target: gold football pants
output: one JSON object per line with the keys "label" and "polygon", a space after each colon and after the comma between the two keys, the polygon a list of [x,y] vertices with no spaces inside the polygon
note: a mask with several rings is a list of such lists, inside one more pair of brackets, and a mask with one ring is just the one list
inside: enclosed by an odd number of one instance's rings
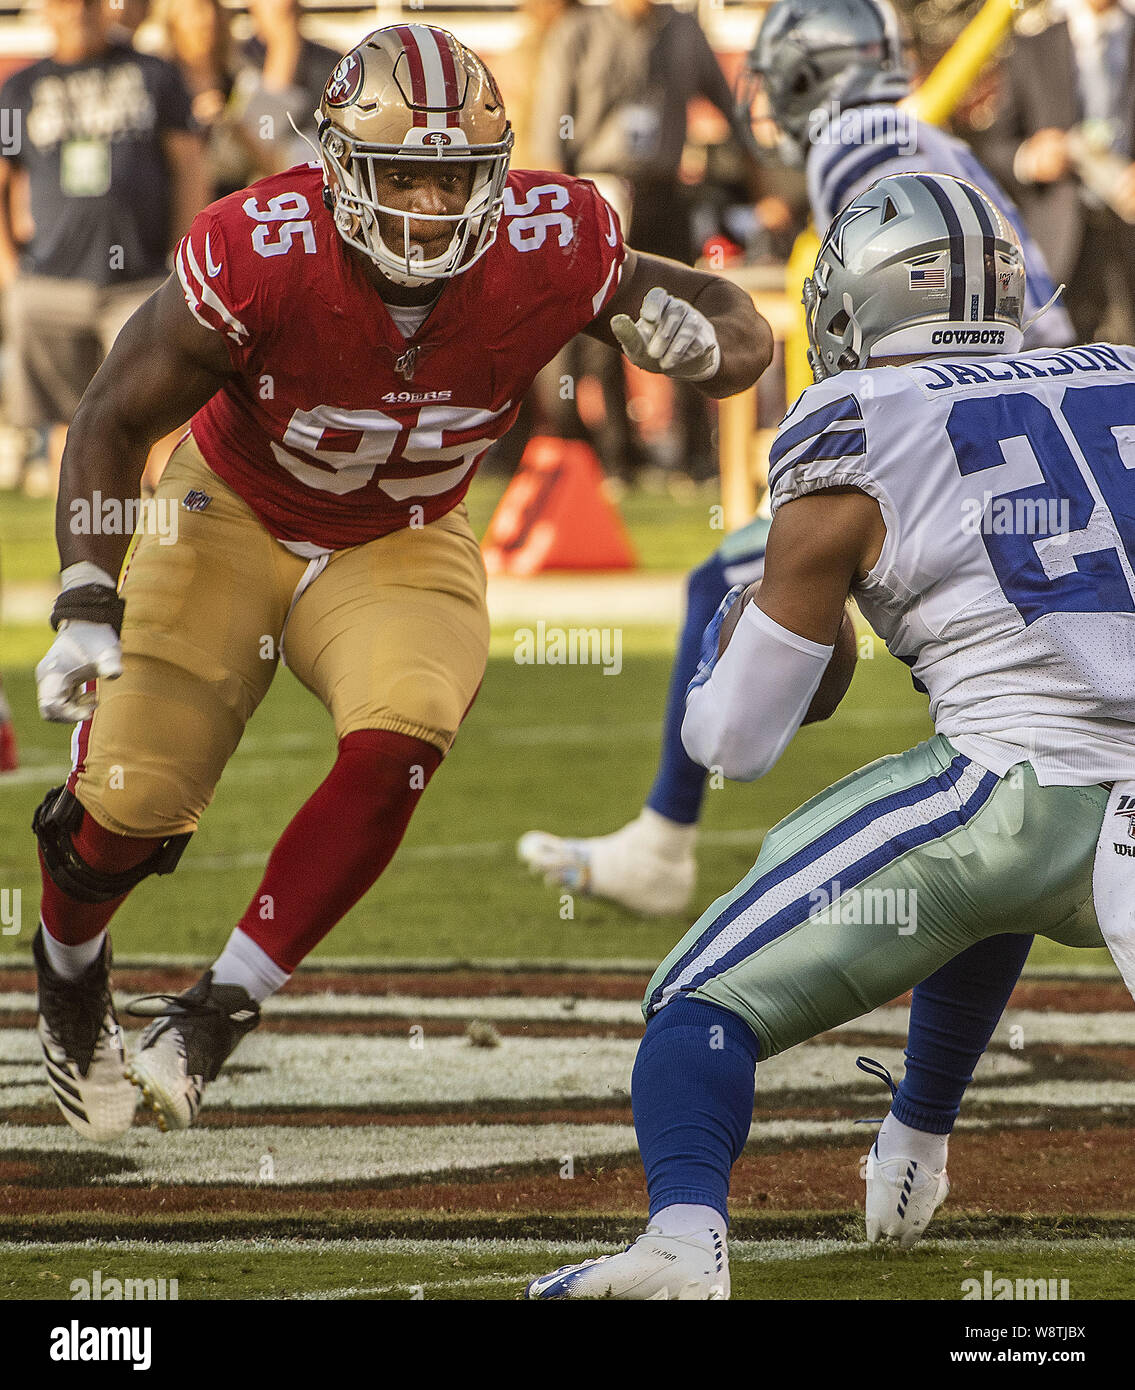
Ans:
{"label": "gold football pants", "polygon": [[[338,737],[367,728],[408,734],[447,752],[484,676],[489,636],[483,563],[463,506],[427,526],[406,529],[312,562],[293,555],[272,538],[245,502],[212,472],[190,436],[175,450],[156,493],[158,525],[141,527],[124,579],[123,675],[100,683],[96,713],[76,730],[71,786],[82,804],[105,829],[134,836],[161,837],[193,831],[252,713],[268,690],[280,658],[330,712]],[[183,505],[190,490],[210,499],[200,511]]]}

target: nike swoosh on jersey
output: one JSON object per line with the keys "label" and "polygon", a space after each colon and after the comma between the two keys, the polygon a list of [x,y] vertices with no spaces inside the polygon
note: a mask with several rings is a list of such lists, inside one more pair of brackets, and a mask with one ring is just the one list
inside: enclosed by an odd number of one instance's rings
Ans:
{"label": "nike swoosh on jersey", "polygon": [[617,245],[618,241],[618,236],[616,230],[612,211],[608,208],[609,231],[606,235],[606,240],[609,245],[613,247]]}
{"label": "nike swoosh on jersey", "polygon": [[206,272],[209,278],[213,278],[220,273],[223,263],[215,264],[212,259],[209,236],[207,233],[205,244],[205,266]]}

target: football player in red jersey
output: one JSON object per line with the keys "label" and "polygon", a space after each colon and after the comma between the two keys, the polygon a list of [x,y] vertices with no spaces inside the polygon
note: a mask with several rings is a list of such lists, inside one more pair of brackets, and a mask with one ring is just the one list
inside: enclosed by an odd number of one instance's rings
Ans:
{"label": "football player in red jersey", "polygon": [[[166,1129],[191,1125],[204,1088],[302,959],[375,881],[396,850],[420,794],[450,746],[484,675],[489,637],[484,570],[462,501],[482,453],[509,428],[536,373],[579,330],[621,347],[632,361],[724,397],[753,383],[771,359],[771,332],[746,295],[722,280],[624,247],[616,217],[590,183],[554,174],[508,171],[512,137],[497,87],[481,61],[444,30],[412,23],[375,31],[337,64],[320,103],[319,162],[298,166],[206,207],[178,248],[175,274],[130,321],[75,414],[64,459],[57,522],[63,589],[51,617],[58,636],[36,672],[44,717],[78,722],[70,778],[48,794],[34,818],[43,875],[42,926],[35,939],[40,1033],[50,1082],[67,1121],[91,1139],[111,1139],[130,1126],[138,1086]],[[173,870],[281,657],[330,712],[339,742],[336,763],[272,850],[263,881],[214,966],[185,994],[159,998],[135,1056],[127,1062],[109,991],[107,921],[144,876]],[[149,445],[190,416],[191,425],[167,467],[118,589],[128,536],[70,524],[95,502],[134,498]]]}

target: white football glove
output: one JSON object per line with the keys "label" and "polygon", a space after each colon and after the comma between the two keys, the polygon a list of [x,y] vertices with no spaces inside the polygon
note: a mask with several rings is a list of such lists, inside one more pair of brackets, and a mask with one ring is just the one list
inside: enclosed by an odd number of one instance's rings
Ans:
{"label": "white football glove", "polygon": [[641,369],[693,382],[706,380],[716,374],[720,366],[721,354],[714,327],[706,317],[692,305],[656,286],[644,298],[637,321],[624,314],[616,315],[611,319],[611,329],[629,360]]}
{"label": "white football glove", "polygon": [[75,619],[62,622],[54,642],[36,668],[37,698],[40,714],[45,720],[67,723],[81,722],[93,713],[97,700],[95,691],[83,692],[84,683],[96,679],[115,679],[123,673],[120,640],[112,625]]}

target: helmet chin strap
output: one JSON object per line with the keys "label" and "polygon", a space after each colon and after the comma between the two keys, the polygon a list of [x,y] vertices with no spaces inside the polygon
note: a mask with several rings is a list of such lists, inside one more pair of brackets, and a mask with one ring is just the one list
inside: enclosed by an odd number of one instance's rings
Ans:
{"label": "helmet chin strap", "polygon": [[1024,334],[1034,324],[1054,305],[1067,286],[1063,282],[1046,303],[1021,325],[1021,330]]}
{"label": "helmet chin strap", "polygon": [[[286,113],[288,120],[295,134],[306,143],[311,148],[316,159],[322,164],[322,155],[319,149],[306,133],[300,130],[296,124],[289,109]],[[315,114],[316,120],[320,119],[318,110]]]}

